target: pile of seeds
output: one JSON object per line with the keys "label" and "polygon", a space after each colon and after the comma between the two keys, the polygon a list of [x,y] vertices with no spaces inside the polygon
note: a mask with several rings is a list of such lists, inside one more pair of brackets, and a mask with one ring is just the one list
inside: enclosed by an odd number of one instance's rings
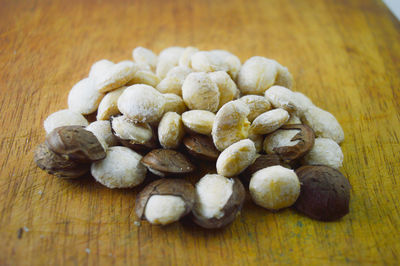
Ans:
{"label": "pile of seeds", "polygon": [[[89,172],[101,184],[110,188],[129,188],[137,186],[143,182],[150,172],[161,178],[146,186],[136,197],[136,215],[154,224],[170,224],[189,214],[195,223],[205,228],[219,228],[232,222],[240,211],[246,195],[246,186],[254,203],[271,211],[276,211],[293,205],[299,211],[312,218],[326,221],[338,219],[349,212],[350,186],[348,181],[337,169],[342,166],[343,154],[339,145],[344,139],[343,129],[333,115],[317,107],[303,93],[292,91],[293,79],[288,69],[274,60],[259,56],[251,57],[242,65],[238,57],[224,50],[201,51],[193,47],[171,47],[162,51],[158,56],[146,48],[138,47],[133,50],[133,61],[128,60],[116,63],[106,60],[101,60],[93,64],[88,77],[78,82],[71,90],[68,97],[68,108],[51,114],[43,123],[47,134],[45,142],[37,147],[35,154],[35,163],[42,169],[61,178],[77,178]],[[193,185],[185,176],[192,176],[200,159],[216,164],[216,170],[206,174]],[[97,112],[97,121],[89,123],[84,116]]]}

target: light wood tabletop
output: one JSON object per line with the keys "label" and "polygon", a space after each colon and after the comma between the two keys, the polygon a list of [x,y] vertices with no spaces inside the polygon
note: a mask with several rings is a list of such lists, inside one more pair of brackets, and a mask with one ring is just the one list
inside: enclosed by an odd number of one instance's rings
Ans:
{"label": "light wood tabletop", "polygon": [[[296,264],[307,265],[380,264],[399,265],[400,254],[400,24],[380,0],[321,1],[317,0],[191,1],[146,0],[138,1],[26,1],[0,0],[0,265],[243,265]],[[51,176],[37,168],[33,161],[33,150],[45,137],[43,122],[48,115],[67,106],[67,95],[73,85],[88,75],[90,67],[95,61],[105,58],[115,62],[131,58],[132,48],[143,46],[158,52],[169,46],[195,46],[201,49],[225,49],[237,55],[243,62],[254,54],[273,58],[289,68],[295,79],[295,90],[305,93],[318,106],[334,114],[344,129],[345,137],[342,147],[345,158],[341,171],[352,184],[350,213],[339,221],[321,222],[310,219],[289,208],[275,213],[260,208],[247,199],[241,214],[232,225],[220,230],[206,230],[194,225],[188,219],[164,227],[152,226],[145,222],[135,226],[134,202],[138,189],[109,189],[94,181],[89,174],[80,180],[68,181]]]}

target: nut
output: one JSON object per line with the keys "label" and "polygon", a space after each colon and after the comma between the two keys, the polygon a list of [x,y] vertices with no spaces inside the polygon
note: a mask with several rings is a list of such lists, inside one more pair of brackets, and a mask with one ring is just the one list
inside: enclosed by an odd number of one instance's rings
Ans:
{"label": "nut", "polygon": [[278,165],[265,168],[254,173],[250,180],[249,189],[251,197],[256,204],[270,210],[277,210],[288,207],[294,204],[300,193],[300,183],[296,174],[294,171]]}
{"label": "nut", "polygon": [[215,114],[209,111],[203,110],[190,110],[192,111],[187,111],[182,114],[182,121],[183,123],[189,130],[199,134],[210,135],[212,130],[213,125],[215,118]]}
{"label": "nut", "polygon": [[293,82],[294,84],[293,78],[291,74],[287,68],[281,65],[277,62],[275,61],[277,64],[277,70],[278,70],[275,82],[274,84],[277,85],[285,87],[289,89],[291,89],[293,86]]}
{"label": "nut", "polygon": [[309,108],[313,105],[311,101],[303,94],[294,92],[284,87],[280,86],[272,86],[265,92],[265,96],[272,104],[274,108],[281,108],[300,116]]}
{"label": "nut", "polygon": [[70,160],[65,156],[59,155],[50,150],[48,146],[44,143],[39,145],[38,145],[35,151],[34,156],[34,160],[38,167],[50,174],[63,178],[77,178],[85,174],[89,169],[89,164],[83,164]]}
{"label": "nut", "polygon": [[140,69],[136,71],[132,78],[126,84],[126,86],[130,86],[136,84],[145,84],[150,86],[155,87],[159,84],[160,80],[158,76],[152,72],[153,71]]}
{"label": "nut", "polygon": [[276,109],[268,111],[260,115],[255,119],[251,125],[251,132],[254,134],[267,134],[272,132],[276,130],[286,123],[289,119],[289,113],[283,109],[279,108],[280,109]]}
{"label": "nut", "polygon": [[220,98],[218,109],[219,109],[226,103],[238,97],[239,93],[240,93],[236,85],[229,75],[224,71],[216,71],[218,72],[213,72],[209,73],[209,75],[211,79],[217,86],[219,90]]}
{"label": "nut", "polygon": [[207,110],[212,112],[216,112],[218,110],[220,94],[217,86],[206,73],[202,72],[196,72],[188,75],[183,84],[182,89],[182,96],[185,103],[190,109]]}
{"label": "nut", "polygon": [[325,165],[336,169],[341,168],[344,156],[340,147],[337,143],[330,139],[324,138],[316,138],[313,148],[304,156],[303,160],[303,164],[316,165]]}
{"label": "nut", "polygon": [[164,108],[164,112],[175,112],[179,114],[181,114],[187,110],[187,108],[182,98],[179,96],[175,94],[171,93],[165,93],[163,95],[166,102]]}
{"label": "nut", "polygon": [[213,141],[217,149],[221,151],[228,147],[232,144],[240,140],[248,138],[249,133],[250,123],[247,118],[249,113],[249,109],[246,104],[239,100],[235,100],[227,103],[217,112],[213,126],[212,131],[212,135]]}
{"label": "nut", "polygon": [[106,94],[99,104],[97,112],[97,117],[96,115],[97,120],[109,120],[111,116],[114,116],[120,114],[118,107],[118,100],[119,98],[126,88],[127,87],[122,87],[118,89],[110,92]]}
{"label": "nut", "polygon": [[103,159],[106,155],[104,148],[93,133],[85,129],[81,126],[63,126],[55,129],[49,134],[46,137],[45,141],[49,148],[54,152],[60,155],[63,155],[72,160],[80,162],[89,162]]}
{"label": "nut", "polygon": [[346,177],[345,177],[337,170],[327,166],[304,166],[296,170],[296,171],[301,183],[301,192],[299,197],[295,204],[295,209],[314,219],[325,221],[330,221],[339,219],[349,212],[350,192],[350,184]]}
{"label": "nut", "polygon": [[119,111],[135,122],[146,122],[150,123],[154,122],[158,122],[161,118],[164,112],[165,100],[162,94],[152,87],[147,85],[142,84],[139,84],[127,87],[118,100],[118,107]]}
{"label": "nut", "polygon": [[95,121],[88,125],[85,129],[93,133],[97,138],[102,145],[105,150],[109,147],[114,146],[116,146],[118,142],[117,138],[114,136],[111,130],[111,126],[110,121]]}
{"label": "nut", "polygon": [[302,124],[302,123],[300,119],[297,115],[293,114],[290,114],[290,118],[289,119],[286,123],[286,125],[297,124]]}
{"label": "nut", "polygon": [[231,178],[229,179],[220,175],[214,174],[208,174],[199,180],[195,187],[196,191],[196,199],[194,207],[192,211],[193,216],[192,217],[195,223],[202,227],[210,229],[216,228],[220,228],[229,224],[232,223],[240,211],[245,199],[245,190],[240,181],[236,178]]}
{"label": "nut", "polygon": [[163,148],[168,149],[172,149],[177,148],[180,144],[185,133],[181,117],[180,115],[174,112],[165,113],[158,126],[158,138],[160,143]]}
{"label": "nut", "polygon": [[193,156],[200,159],[211,161],[216,161],[220,153],[215,147],[211,138],[207,136],[197,134],[195,135],[190,135],[186,136],[183,140],[183,144],[184,144],[188,152]]}
{"label": "nut", "polygon": [[267,112],[271,109],[271,105],[270,103],[265,97],[257,95],[248,95],[241,97],[239,100],[244,102],[248,107],[250,111],[248,118],[251,123],[254,119],[263,113]]}
{"label": "nut", "polygon": [[157,63],[157,59],[158,61],[157,55],[150,50],[146,48],[142,47],[136,47],[132,52],[132,54],[134,61],[140,64],[148,65],[153,70],[155,70]]}
{"label": "nut", "polygon": [[94,80],[91,78],[85,78],[74,85],[69,93],[68,98],[68,108],[81,114],[85,115],[90,114],[96,111],[98,107],[100,102],[105,95],[96,90],[94,84]]}
{"label": "nut", "polygon": [[83,126],[87,126],[88,122],[85,117],[81,115],[81,114],[71,110],[65,109],[66,110],[61,110],[54,113],[53,113],[46,118],[44,122],[44,127],[47,134],[51,132],[56,128],[63,126],[78,125]]}
{"label": "nut", "polygon": [[191,183],[182,179],[159,179],[149,184],[137,195],[135,207],[136,215],[141,219],[146,218],[151,224],[160,224],[165,225],[176,221],[189,213],[193,207],[195,199],[195,189]]}
{"label": "nut", "polygon": [[103,59],[96,62],[92,65],[90,70],[89,77],[94,79],[98,79],[105,75],[108,70],[109,69],[115,64],[109,60]]}
{"label": "nut", "polygon": [[106,158],[92,163],[91,168],[91,174],[101,184],[109,188],[128,188],[136,186],[142,183],[145,179],[147,170],[140,162],[142,156],[128,148],[120,146],[116,146],[108,148]]}
{"label": "nut", "polygon": [[256,157],[256,150],[253,142],[249,139],[245,139],[235,143],[230,146],[223,151],[218,158],[216,165],[217,173],[223,176],[227,177],[231,177],[239,174],[249,166],[253,163]]}
{"label": "nut", "polygon": [[263,135],[249,134],[248,138],[254,143],[256,150],[257,153],[261,153],[263,149],[264,136]]}
{"label": "nut", "polygon": [[243,65],[240,70],[237,81],[238,86],[240,90],[244,95],[251,94],[261,95],[270,87],[274,84],[278,71],[276,61],[268,59],[264,57],[255,56],[248,59]]}
{"label": "nut", "polygon": [[187,46],[181,55],[181,56],[179,60],[179,66],[183,66],[187,67],[192,68],[191,60],[191,56],[195,53],[199,51],[200,50],[194,47],[190,47],[190,45],[188,48]]}
{"label": "nut", "polygon": [[165,78],[157,85],[156,89],[161,92],[164,93],[173,93],[177,95],[182,96],[182,86],[184,81],[189,74],[193,72],[192,71],[191,69],[187,67],[178,66],[173,68],[167,73],[167,74]]}
{"label": "nut", "polygon": [[185,49],[186,48],[180,47],[171,47],[164,49],[159,55],[157,64],[156,68],[156,72],[157,76],[161,79],[164,79],[168,72],[174,67],[178,65],[179,61],[180,58]]}
{"label": "nut", "polygon": [[344,141],[344,133],[342,128],[334,116],[330,113],[315,106],[311,106],[308,110],[306,110],[301,118],[302,122],[310,127],[314,130],[316,137],[329,138],[333,140],[339,144]]}
{"label": "nut", "polygon": [[95,81],[95,87],[98,91],[103,93],[117,89],[124,85],[133,78],[135,74],[138,69],[138,67],[134,62],[125,61],[113,65],[106,70],[102,75],[94,75]]}
{"label": "nut", "polygon": [[192,172],[195,168],[193,164],[182,154],[174,150],[164,149],[154,149],[143,157],[142,162],[150,171],[157,175],[162,176],[170,175],[183,174]]}

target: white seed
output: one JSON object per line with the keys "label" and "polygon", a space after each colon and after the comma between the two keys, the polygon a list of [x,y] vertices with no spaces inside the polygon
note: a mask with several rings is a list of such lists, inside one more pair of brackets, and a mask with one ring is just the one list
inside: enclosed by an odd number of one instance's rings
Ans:
{"label": "white seed", "polygon": [[129,86],[136,84],[145,84],[153,87],[157,86],[160,81],[160,80],[157,75],[155,75],[152,71],[148,70],[139,70],[137,71],[136,71],[132,78],[126,85]]}
{"label": "white seed", "polygon": [[182,87],[183,83],[186,78],[192,71],[190,68],[178,66],[173,68],[168,72],[166,77],[157,85],[156,89],[161,92],[164,93],[172,93],[176,94],[180,96],[182,95]]}
{"label": "white seed", "polygon": [[104,59],[103,59],[94,63],[91,68],[89,73],[89,77],[91,78],[98,79],[104,76],[108,71],[114,64],[114,63],[108,60]]}
{"label": "white seed", "polygon": [[179,61],[180,58],[185,49],[186,48],[180,47],[171,47],[164,49],[159,55],[158,62],[156,68],[156,72],[157,76],[161,79],[165,78],[165,77],[169,71],[169,70],[178,65]]}
{"label": "white seed", "polygon": [[90,78],[85,78],[74,85],[69,93],[68,98],[68,109],[75,111],[84,115],[90,114],[96,111],[98,107],[100,102],[104,96],[104,94],[95,89],[94,79]]}
{"label": "white seed", "polygon": [[264,136],[262,135],[252,134],[250,133],[248,137],[254,143],[255,147],[257,153],[261,153],[263,149]]}
{"label": "white seed", "polygon": [[278,72],[277,73],[276,79],[274,85],[277,85],[285,87],[289,89],[292,89],[294,81],[292,76],[288,69],[277,62],[275,61],[277,65]]}
{"label": "white seed", "polygon": [[332,167],[336,169],[340,168],[342,166],[343,158],[344,158],[343,153],[339,145],[334,141],[330,139],[326,138],[316,138],[313,148],[304,156],[303,161],[304,164],[315,165],[326,165]]}
{"label": "white seed", "polygon": [[187,111],[182,114],[182,121],[185,126],[190,130],[197,133],[206,135],[210,135],[212,130],[213,125],[215,118],[215,114],[209,111],[203,110],[189,110],[191,111]]}
{"label": "white seed", "polygon": [[250,112],[248,116],[249,121],[251,122],[257,117],[263,113],[271,109],[271,105],[270,103],[265,97],[257,95],[248,95],[241,97],[239,100],[244,102],[249,108]]}
{"label": "white seed", "polygon": [[140,64],[148,65],[151,69],[155,70],[157,63],[157,61],[158,59],[156,54],[150,50],[146,48],[142,47],[137,47],[133,50],[132,54],[134,61]]}
{"label": "white seed", "polygon": [[278,68],[276,62],[267,58],[258,56],[255,56],[250,58],[244,63],[239,72],[237,82],[239,88],[244,95],[250,94],[254,94],[261,95],[270,87],[274,84],[278,72]]}
{"label": "white seed", "polygon": [[292,141],[291,140],[298,132],[299,134],[299,130],[278,130],[266,136],[263,144],[264,150],[267,154],[272,154],[276,153],[273,150],[274,148],[286,146],[292,146],[296,145],[299,141],[300,140]]}
{"label": "white seed", "polygon": [[165,225],[177,221],[182,215],[185,211],[185,204],[181,197],[177,196],[169,195],[152,195],[148,200],[146,205],[144,214],[146,218],[150,223],[154,224],[158,224]]}
{"label": "white seed", "polygon": [[282,108],[297,115],[301,115],[309,108],[313,106],[312,102],[303,94],[294,92],[284,87],[280,86],[272,86],[265,92],[265,96],[272,104],[276,108]]}
{"label": "white seed", "polygon": [[260,115],[255,119],[251,125],[251,131],[255,134],[267,134],[273,132],[284,124],[289,120],[289,114],[286,110],[279,108],[280,109],[276,109],[268,111]]}
{"label": "white seed", "polygon": [[183,84],[182,89],[182,93],[183,99],[185,103],[190,109],[207,110],[212,112],[216,112],[218,110],[220,93],[217,86],[206,73],[202,72],[196,72],[188,75]]}
{"label": "white seed", "polygon": [[51,114],[45,119],[44,124],[44,128],[47,134],[49,134],[54,129],[58,127],[65,126],[75,125],[86,126],[88,125],[88,122],[84,116],[83,116],[79,113],[68,109],[64,109]]}
{"label": "white seed", "polygon": [[111,124],[113,130],[116,136],[122,139],[135,141],[135,143],[144,144],[151,140],[153,133],[151,126],[147,123],[135,123],[131,120],[125,116],[119,116],[113,118]]}
{"label": "white seed", "polygon": [[223,176],[215,174],[207,174],[199,180],[195,187],[196,191],[196,199],[195,204],[193,210],[195,212],[200,216],[208,218],[222,218],[225,214],[222,210],[227,203],[232,194],[233,190],[233,185],[234,181]]}
{"label": "white seed", "polygon": [[217,173],[227,177],[231,177],[240,174],[244,170],[251,164],[253,163],[256,157],[256,149],[253,141],[248,139],[244,139],[233,144],[224,150],[219,156],[217,160],[216,165]]}
{"label": "white seed", "polygon": [[99,141],[102,145],[105,150],[109,147],[117,145],[118,141],[112,133],[111,129],[111,125],[109,121],[95,121],[91,123],[86,127],[86,130],[90,131],[97,137]]}
{"label": "white seed", "polygon": [[225,71],[231,76],[233,80],[236,80],[237,75],[241,66],[240,59],[231,53],[227,51],[223,50],[214,50],[210,51],[201,51],[194,53],[191,57],[191,61],[192,67],[195,71],[204,72]]}
{"label": "white seed", "polygon": [[224,71],[216,71],[218,72],[213,72],[209,73],[209,75],[211,79],[217,86],[219,90],[220,96],[220,100],[219,104],[218,109],[220,108],[226,103],[238,97],[239,93],[239,91],[236,85],[229,75]]}
{"label": "white seed", "polygon": [[95,86],[98,91],[102,92],[106,92],[114,90],[119,88],[124,85],[132,79],[138,70],[138,66],[134,63],[129,61],[125,61],[112,65],[102,77],[95,75]]}
{"label": "white seed", "polygon": [[258,171],[251,177],[249,188],[250,194],[255,203],[260,206],[270,210],[277,210],[288,207],[294,204],[300,193],[300,183],[296,173],[292,170],[279,166],[271,166]]}
{"label": "white seed", "polygon": [[187,46],[181,55],[181,56],[179,60],[179,66],[183,66],[187,67],[192,68],[191,60],[191,56],[195,53],[199,51],[200,50],[194,47],[190,47],[190,45],[188,48]]}
{"label": "white seed", "polygon": [[120,113],[118,107],[118,100],[119,98],[126,88],[127,87],[122,87],[118,89],[110,92],[106,94],[99,104],[97,112],[97,117],[96,115],[97,120],[109,120],[111,116],[112,116],[116,115]]}
{"label": "white seed", "polygon": [[98,182],[107,187],[112,188],[130,188],[138,185],[144,181],[147,171],[145,166],[140,163],[142,156],[127,147],[115,146],[114,147],[108,148],[106,158],[102,160],[92,163],[91,168],[91,174]]}
{"label": "white seed", "polygon": [[339,123],[334,116],[330,113],[318,107],[312,106],[304,112],[301,118],[303,123],[311,127],[314,131],[317,137],[329,138],[335,141],[339,144],[344,141],[344,133],[342,128]]}
{"label": "white seed", "polygon": [[234,143],[240,140],[248,138],[249,133],[250,123],[247,118],[250,111],[246,104],[239,100],[235,100],[227,103],[217,112],[213,126],[212,131],[213,142],[218,150],[222,151],[229,146]]}
{"label": "white seed", "polygon": [[166,112],[162,118],[158,126],[158,135],[159,141],[162,147],[166,149],[172,149],[177,148],[180,144],[183,137],[185,133],[181,117],[180,115],[174,112]]}
{"label": "white seed", "polygon": [[299,117],[296,115],[292,113],[291,115],[290,113],[290,117],[289,119],[286,123],[287,125],[296,124],[302,124],[302,123]]}
{"label": "white seed", "polygon": [[181,114],[187,110],[187,108],[182,98],[179,96],[175,94],[171,93],[165,93],[164,96],[165,101],[166,101],[164,109],[164,112],[175,112],[179,114]]}
{"label": "white seed", "polygon": [[119,98],[118,101],[118,107],[119,111],[131,119],[136,122],[158,122],[161,118],[164,112],[165,100],[162,94],[152,87],[147,85],[141,84],[136,84],[125,89],[125,90]]}

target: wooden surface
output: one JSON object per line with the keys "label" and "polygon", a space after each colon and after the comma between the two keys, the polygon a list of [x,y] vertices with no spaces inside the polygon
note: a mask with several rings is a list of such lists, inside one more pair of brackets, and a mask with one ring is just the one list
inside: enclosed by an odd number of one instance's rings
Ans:
{"label": "wooden surface", "polygon": [[[172,1],[162,0],[126,2],[122,1],[0,1],[0,240],[0,265],[95,265],[99,264],[138,265],[263,265],[277,263],[322,265],[333,264],[399,264],[400,254],[400,180],[400,24],[379,0],[330,1]],[[295,78],[297,90],[305,93],[319,106],[333,113],[344,127],[345,141],[342,146],[345,158],[342,170],[352,185],[350,214],[339,221],[327,223],[314,221],[289,209],[276,213],[271,213],[247,201],[241,215],[231,226],[219,231],[206,231],[185,221],[164,227],[151,226],[144,221],[140,227],[134,225],[134,201],[137,190],[110,190],[98,184],[89,176],[80,181],[64,181],[45,174],[35,166],[32,159],[34,147],[44,140],[43,120],[51,113],[66,107],[68,90],[78,81],[86,76],[92,63],[104,58],[116,61],[131,58],[131,49],[140,45],[158,51],[172,45],[186,46],[191,45],[204,49],[222,48],[237,54],[243,61],[254,54],[271,57],[288,66]]]}

